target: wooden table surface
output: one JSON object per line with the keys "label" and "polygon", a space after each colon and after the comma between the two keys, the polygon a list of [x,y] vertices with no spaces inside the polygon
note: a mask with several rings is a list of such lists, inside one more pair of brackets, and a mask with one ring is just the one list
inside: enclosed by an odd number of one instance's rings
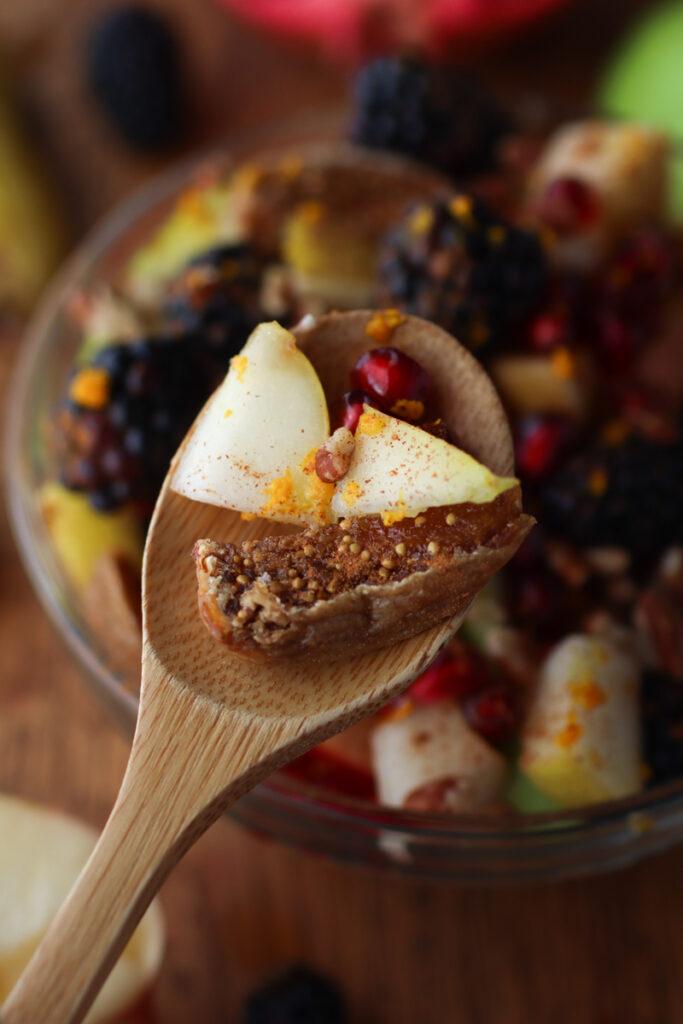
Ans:
{"label": "wooden table surface", "polygon": [[[304,961],[334,977],[348,995],[354,1024],[674,1024],[683,1020],[683,849],[609,877],[518,889],[487,890],[417,884],[333,864],[254,838],[226,820],[214,826],[165,884],[162,897],[168,924],[168,953],[153,998],[157,1024],[237,1022],[243,995],[268,973],[294,961]],[[112,802],[126,761],[126,743],[91,697],[78,671],[32,595],[5,527],[0,533],[0,789],[60,806],[100,826]],[[46,141],[73,202],[80,227],[87,224],[159,165],[132,157],[110,139],[90,109],[78,80],[77,59],[83,24],[95,5],[86,1],[26,0],[0,7],[0,39],[19,56],[19,71],[45,127]],[[170,0],[165,4],[183,26],[200,117],[197,141],[208,141],[268,118],[339,99],[343,88],[342,75],[311,57],[284,49],[228,22],[212,8]],[[583,5],[483,61],[486,74],[511,88],[544,90],[571,102],[591,85],[597,61],[629,5],[607,2]],[[15,334],[7,329],[0,353],[1,382],[7,387]]]}

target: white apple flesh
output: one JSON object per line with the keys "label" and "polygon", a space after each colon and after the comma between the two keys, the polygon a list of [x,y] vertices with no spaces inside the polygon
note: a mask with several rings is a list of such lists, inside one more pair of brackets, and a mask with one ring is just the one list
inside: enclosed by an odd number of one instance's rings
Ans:
{"label": "white apple flesh", "polygon": [[[62,814],[4,795],[0,796],[0,1005],[4,1002],[91,853],[97,838],[96,832],[81,822]],[[164,938],[163,920],[158,905],[153,902],[98,996],[86,1019],[87,1024],[99,1024],[121,1018],[126,1011],[131,1009],[151,983],[158,970],[163,952]]]}
{"label": "white apple flesh", "polygon": [[404,806],[412,794],[431,784],[448,781],[453,783],[449,793],[448,810],[461,812],[473,810],[491,803],[499,797],[507,775],[507,764],[504,757],[472,730],[454,701],[443,701],[415,707],[407,714],[381,723],[373,732],[371,742],[379,802],[392,806]]}
{"label": "white apple flesh", "polygon": [[232,360],[228,375],[205,407],[181,450],[171,483],[175,491],[194,500],[281,521],[310,524],[328,521],[331,487],[318,480],[310,460],[329,435],[329,420],[325,396],[316,372],[305,355],[297,348],[294,336],[275,322],[258,325],[240,354]]}
{"label": "white apple flesh", "polygon": [[331,508],[337,517],[381,514],[389,522],[416,516],[429,508],[465,503],[487,503],[517,484],[516,479],[498,477],[475,459],[453,445],[417,427],[365,406],[357,427],[355,447],[347,475],[336,486]]}
{"label": "white apple flesh", "polygon": [[633,651],[611,639],[577,634],[565,638],[551,652],[543,665],[523,733],[520,766],[538,788],[566,808],[626,796],[638,791],[642,785],[638,690],[641,667]]}

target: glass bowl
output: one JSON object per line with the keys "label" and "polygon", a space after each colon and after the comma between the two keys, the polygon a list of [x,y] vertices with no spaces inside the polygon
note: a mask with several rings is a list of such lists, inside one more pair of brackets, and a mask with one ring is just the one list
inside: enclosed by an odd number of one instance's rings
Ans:
{"label": "glass bowl", "polygon": [[[280,772],[240,801],[230,814],[255,832],[342,861],[429,879],[489,884],[553,879],[614,869],[629,864],[683,839],[683,780],[622,800],[572,812],[497,816],[448,816],[390,809],[324,791]],[[61,395],[79,339],[66,314],[66,303],[72,292],[113,276],[127,254],[160,220],[184,184],[207,163],[228,165],[278,141],[290,145],[322,136],[320,123],[274,139],[273,132],[185,163],[146,186],[104,220],[75,252],[51,287],[30,324],[9,393],[6,464],[10,516],[15,537],[29,575],[44,606],[84,670],[87,683],[131,734],[136,716],[136,698],[125,690],[86,621],[79,600],[58,562],[39,507],[39,487],[51,475],[46,426]]]}

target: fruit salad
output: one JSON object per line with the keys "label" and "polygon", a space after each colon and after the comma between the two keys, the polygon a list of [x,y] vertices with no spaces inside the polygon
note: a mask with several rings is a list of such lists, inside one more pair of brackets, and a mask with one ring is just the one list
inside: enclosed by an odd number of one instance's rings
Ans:
{"label": "fruit salad", "polygon": [[[359,450],[385,465],[387,452],[371,451],[388,419],[402,436],[459,451],[434,394],[443,390],[414,352],[401,349],[399,327],[406,316],[422,317],[453,335],[481,360],[497,385],[511,420],[525,505],[538,523],[507,567],[479,594],[457,639],[400,698],[369,721],[315,749],[289,769],[316,786],[414,811],[500,815],[563,810],[624,797],[683,776],[683,522],[681,518],[683,349],[676,290],[681,271],[680,235],[668,216],[669,141],[662,134],[639,124],[585,118],[562,124],[525,122],[471,82],[413,61],[384,57],[362,70],[354,99],[352,141],[265,152],[239,167],[207,169],[190,181],[167,216],[143,241],[116,277],[72,298],[71,312],[82,333],[82,346],[50,430],[56,472],[41,496],[55,548],[104,649],[129,685],[137,679],[139,572],[144,531],[171,457],[204,403],[222,381],[224,425],[241,375],[250,369],[241,350],[259,324],[277,320],[281,332],[329,310],[374,309],[366,324],[372,342],[337,388],[330,409],[306,369],[280,387],[293,396],[310,436],[317,496],[332,487],[339,508]],[[207,596],[203,611],[217,633],[225,632],[226,585],[242,599],[256,551],[227,551],[207,540],[195,553]],[[317,515],[310,474],[283,486],[273,464],[272,510]],[[286,582],[294,605],[311,603],[307,565],[316,543],[308,536],[292,542]],[[350,516],[344,558],[378,552],[355,533],[364,516],[391,512],[366,494]],[[398,523],[374,570],[385,581],[398,570],[410,547]],[[418,532],[448,499],[403,509]],[[245,515],[264,513],[252,490],[240,507]]]}
{"label": "fruit salad", "polygon": [[[291,333],[274,322],[261,324],[232,362],[230,371],[198,417],[175,460],[169,487],[190,501],[226,508],[264,525],[264,536],[237,544],[199,538],[194,548],[201,615],[210,633],[240,655],[255,657],[298,657],[320,662],[352,657],[395,644],[465,613],[477,591],[514,555],[534,522],[523,513],[518,480],[498,475],[452,442],[449,431],[458,424],[457,406],[472,368],[481,376],[473,360],[444,331],[427,322],[392,311],[352,311],[307,318]],[[341,425],[330,435],[328,400],[314,363],[338,379],[352,352],[359,353],[352,375],[381,382],[383,362],[422,398],[398,398],[392,411],[423,420],[434,389],[425,369],[399,348],[372,348],[377,322],[392,332],[392,342],[422,353],[458,390],[441,396],[448,415],[439,420],[441,436],[366,404],[353,430]],[[478,413],[468,406],[468,418],[505,418],[492,391],[493,404]],[[304,527],[293,535],[277,535],[269,524],[282,522]],[[230,537],[242,521],[233,516],[222,528]]]}

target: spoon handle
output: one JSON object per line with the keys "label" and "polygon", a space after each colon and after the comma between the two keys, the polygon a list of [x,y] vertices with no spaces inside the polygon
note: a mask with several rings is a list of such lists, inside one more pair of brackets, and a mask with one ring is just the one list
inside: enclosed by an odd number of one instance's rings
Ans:
{"label": "spoon handle", "polygon": [[288,749],[287,737],[260,722],[246,720],[235,714],[226,729],[226,713],[184,691],[169,679],[164,686],[157,668],[148,679],[128,766],[112,813],[91,856],[2,1010],[2,1024],[77,1024],[82,1020],[166,875],[184,853],[228,805],[253,786],[284,759],[282,748]]}

